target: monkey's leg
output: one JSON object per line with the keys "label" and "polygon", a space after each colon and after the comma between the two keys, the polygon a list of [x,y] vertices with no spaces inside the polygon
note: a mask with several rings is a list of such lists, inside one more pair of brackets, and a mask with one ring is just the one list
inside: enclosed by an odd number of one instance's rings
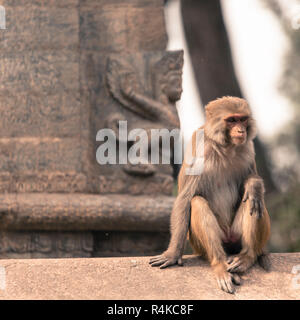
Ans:
{"label": "monkey's leg", "polygon": [[216,275],[219,287],[226,292],[233,293],[234,289],[233,282],[239,285],[240,281],[239,276],[232,274],[227,271],[226,256],[222,244],[222,238],[224,238],[224,234],[220,227],[216,218],[205,199],[199,196],[197,196],[192,199],[191,206],[191,220],[189,232],[189,237],[191,245],[196,252],[200,254],[205,254],[209,261],[213,270]]}
{"label": "monkey's leg", "polygon": [[261,210],[262,214],[251,214],[251,201],[247,199],[247,202],[242,202],[240,207],[234,220],[232,227],[232,231],[237,234],[241,235],[242,245],[242,250],[238,255],[234,257],[230,257],[227,261],[229,265],[227,270],[230,272],[244,272],[254,264],[258,257],[264,255],[264,248],[269,238],[270,234],[270,220],[268,212],[264,206]]}

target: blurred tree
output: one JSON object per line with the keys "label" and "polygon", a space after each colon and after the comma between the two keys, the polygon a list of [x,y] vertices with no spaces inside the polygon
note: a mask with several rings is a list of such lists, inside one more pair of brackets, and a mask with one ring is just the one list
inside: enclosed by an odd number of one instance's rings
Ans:
{"label": "blurred tree", "polygon": [[278,149],[282,148],[290,161],[289,165],[278,169],[276,173],[276,177],[280,185],[284,186],[286,190],[283,194],[268,199],[269,209],[272,210],[272,219],[273,231],[271,241],[272,248],[278,251],[300,251],[300,200],[299,196],[300,190],[300,184],[299,180],[300,172],[300,88],[300,20],[300,0],[290,2],[279,0],[261,0],[275,15],[278,19],[289,40],[290,44],[289,48],[285,55],[285,62],[279,88],[291,102],[294,110],[294,118],[292,122],[287,125],[285,129],[274,138],[274,148]]}
{"label": "blurred tree", "polygon": [[[300,67],[299,69],[300,61],[300,1],[292,1],[296,10],[287,10],[286,2],[275,0],[263,0],[267,7],[271,9],[280,22],[290,42],[290,47],[285,56],[285,64],[279,88],[293,104],[295,116],[293,121],[286,130],[277,137],[277,143],[282,145],[291,144],[297,148],[299,158],[300,153],[300,89],[299,85],[300,81]],[[297,7],[294,5],[298,3]],[[294,164],[297,165],[298,161]]]}
{"label": "blurred tree", "polygon": [[[235,96],[242,97],[242,93],[235,74],[229,41],[224,23],[221,7],[220,0],[182,0],[181,5],[182,15],[186,38],[198,87],[203,105],[205,105],[210,101],[223,96]],[[270,172],[270,163],[265,148],[257,137],[255,140],[256,156],[258,171],[264,179],[267,191],[272,193],[277,189]]]}

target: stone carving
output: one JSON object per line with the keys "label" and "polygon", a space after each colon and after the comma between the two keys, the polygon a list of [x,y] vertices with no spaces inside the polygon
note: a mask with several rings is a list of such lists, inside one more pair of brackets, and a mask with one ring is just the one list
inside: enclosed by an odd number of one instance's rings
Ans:
{"label": "stone carving", "polygon": [[53,232],[24,232],[20,233],[14,232],[2,232],[0,236],[0,254],[5,257],[18,257],[26,255],[26,257],[33,257],[37,256],[42,257],[68,257],[76,255],[90,257],[93,250],[93,238],[91,233]]}
{"label": "stone carving", "polygon": [[[66,257],[120,254],[151,254],[159,253],[168,241],[169,217],[173,201],[172,193],[174,184],[171,165],[144,166],[99,165],[96,160],[96,151],[99,143],[96,139],[97,132],[103,128],[112,127],[116,132],[118,120],[128,120],[129,129],[173,128],[178,126],[175,102],[180,97],[181,85],[182,52],[166,52],[167,38],[165,24],[163,0],[4,0],[0,3],[5,7],[9,19],[6,30],[0,30],[1,62],[0,90],[0,257],[22,258],[37,257]],[[102,242],[101,234],[113,229],[115,234],[110,240]],[[123,220],[138,223],[132,230]],[[135,238],[138,234],[139,244],[144,243],[138,250]],[[152,230],[159,230],[153,237]]]}
{"label": "stone carving", "polygon": [[[164,52],[137,55],[123,56],[112,56],[108,59],[107,74],[107,81],[109,89],[112,95],[120,104],[123,107],[138,115],[138,119],[133,120],[130,116],[126,118],[120,113],[114,113],[109,116],[107,120],[107,125],[115,131],[118,138],[118,126],[117,124],[119,120],[127,120],[130,129],[139,128],[146,130],[149,139],[147,142],[146,148],[150,147],[151,143],[151,129],[160,129],[165,128],[171,130],[174,128],[179,128],[179,120],[175,104],[180,98],[182,91],[182,81],[183,51],[171,51]],[[133,164],[127,163],[122,169],[130,175],[142,175],[147,176],[155,173],[156,167],[151,164]],[[142,75],[137,72],[142,71]]]}

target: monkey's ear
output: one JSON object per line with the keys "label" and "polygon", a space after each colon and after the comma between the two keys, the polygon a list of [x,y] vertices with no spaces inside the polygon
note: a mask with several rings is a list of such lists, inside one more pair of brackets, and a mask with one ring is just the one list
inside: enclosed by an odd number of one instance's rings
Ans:
{"label": "monkey's ear", "polygon": [[211,117],[213,113],[209,105],[207,105],[206,104],[205,109],[206,118],[210,118]]}
{"label": "monkey's ear", "polygon": [[250,118],[248,124],[247,134],[248,136],[248,140],[253,140],[257,135],[257,130],[256,121],[252,118]]}

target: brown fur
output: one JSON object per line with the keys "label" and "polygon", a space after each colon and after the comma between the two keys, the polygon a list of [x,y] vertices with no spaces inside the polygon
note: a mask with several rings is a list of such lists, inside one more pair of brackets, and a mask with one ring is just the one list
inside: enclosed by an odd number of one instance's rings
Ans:
{"label": "brown fur", "polygon": [[[149,261],[154,266],[159,266],[163,268],[173,264],[182,263],[181,258],[183,253],[186,236],[189,232],[189,240],[196,253],[205,257],[209,260],[217,278],[220,288],[230,293],[234,291],[233,283],[239,283],[237,272],[244,272],[255,262],[258,257],[264,254],[264,249],[270,234],[270,221],[268,213],[264,205],[264,189],[262,179],[256,174],[255,155],[252,139],[256,136],[256,126],[247,103],[244,99],[232,97],[224,97],[209,103],[206,107],[206,124],[198,130],[204,129],[204,168],[200,175],[186,175],[186,169],[197,165],[186,161],[186,155],[178,179],[178,189],[179,193],[175,201],[171,217],[171,239],[168,249],[161,255],[153,258]],[[239,114],[248,117],[246,139],[239,144],[233,143],[224,119],[231,114]],[[197,157],[199,149],[196,143],[197,130],[192,137],[192,156]],[[237,251],[238,255],[227,258],[228,253]]]}

